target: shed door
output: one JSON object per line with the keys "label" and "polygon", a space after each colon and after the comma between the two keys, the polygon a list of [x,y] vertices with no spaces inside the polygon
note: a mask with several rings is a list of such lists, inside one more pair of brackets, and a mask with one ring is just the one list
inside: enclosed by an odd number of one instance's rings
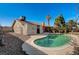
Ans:
{"label": "shed door", "polygon": [[40,32],[40,26],[37,26],[37,34],[41,33]]}

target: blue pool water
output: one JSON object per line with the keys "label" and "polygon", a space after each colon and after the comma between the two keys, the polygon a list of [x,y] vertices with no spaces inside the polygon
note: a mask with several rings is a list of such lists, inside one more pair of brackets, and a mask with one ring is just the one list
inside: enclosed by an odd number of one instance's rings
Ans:
{"label": "blue pool water", "polygon": [[57,47],[67,44],[69,41],[70,43],[71,38],[70,40],[70,37],[62,34],[49,34],[48,36],[43,38],[37,39],[34,41],[35,44],[40,46],[47,47]]}

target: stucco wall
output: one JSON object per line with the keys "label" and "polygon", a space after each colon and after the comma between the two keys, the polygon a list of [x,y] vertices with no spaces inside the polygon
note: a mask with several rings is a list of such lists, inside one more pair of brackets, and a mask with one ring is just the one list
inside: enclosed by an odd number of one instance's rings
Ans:
{"label": "stucco wall", "polygon": [[23,35],[28,35],[28,29],[27,31],[28,27],[27,29],[27,23],[23,25]]}
{"label": "stucco wall", "polygon": [[37,34],[37,26],[35,25],[29,24],[28,22],[27,27],[27,31],[28,35],[31,34]]}
{"label": "stucco wall", "polygon": [[23,31],[22,27],[21,23],[20,23],[16,21],[16,22],[13,28],[15,33],[22,34],[23,34],[22,29]]}
{"label": "stucco wall", "polygon": [[41,25],[40,28],[40,33],[43,33],[43,30]]}

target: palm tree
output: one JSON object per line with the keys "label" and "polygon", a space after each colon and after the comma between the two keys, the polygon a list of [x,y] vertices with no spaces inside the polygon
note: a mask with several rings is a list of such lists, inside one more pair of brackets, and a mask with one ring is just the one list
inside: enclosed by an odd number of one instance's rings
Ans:
{"label": "palm tree", "polygon": [[48,21],[48,26],[50,26],[50,22],[51,16],[49,15],[47,15],[46,18]]}

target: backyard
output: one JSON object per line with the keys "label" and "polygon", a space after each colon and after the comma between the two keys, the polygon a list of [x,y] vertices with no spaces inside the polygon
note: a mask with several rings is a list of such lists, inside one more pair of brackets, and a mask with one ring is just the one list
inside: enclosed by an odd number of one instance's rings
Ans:
{"label": "backyard", "polygon": [[[22,44],[27,40],[29,40],[30,36],[25,36],[18,34],[18,35],[12,32],[8,32],[3,34],[4,38],[3,36],[2,42],[4,45],[5,46],[1,46],[0,49],[0,55],[26,55],[24,54],[28,55],[23,51],[22,50]],[[76,35],[79,39],[79,33],[77,32],[71,32],[73,33],[68,33],[68,35],[72,35],[70,34]],[[74,54],[79,54],[79,47],[77,47],[74,52]],[[35,36],[40,36],[38,35],[37,35]],[[42,33],[41,35],[43,35]]]}

